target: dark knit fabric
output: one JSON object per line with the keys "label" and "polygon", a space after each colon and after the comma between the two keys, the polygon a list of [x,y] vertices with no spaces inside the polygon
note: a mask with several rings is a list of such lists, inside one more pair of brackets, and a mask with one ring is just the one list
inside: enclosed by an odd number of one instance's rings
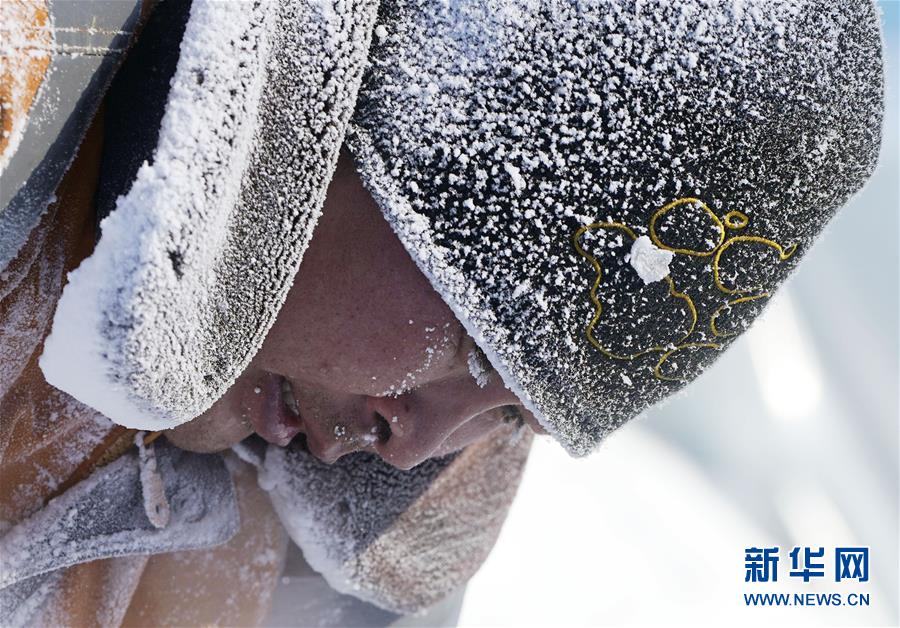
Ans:
{"label": "dark knit fabric", "polygon": [[613,429],[684,385],[711,364],[760,311],[776,287],[788,276],[832,215],[868,179],[878,158],[883,102],[881,38],[876,10],[870,1],[699,2],[691,0],[648,2],[447,3],[429,0],[385,1],[349,138],[365,181],[411,254],[511,386],[573,454],[586,454]]}

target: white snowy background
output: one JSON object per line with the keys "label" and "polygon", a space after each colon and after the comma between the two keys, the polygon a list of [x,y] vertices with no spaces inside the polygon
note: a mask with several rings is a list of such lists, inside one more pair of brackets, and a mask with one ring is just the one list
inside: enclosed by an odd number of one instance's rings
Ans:
{"label": "white snowy background", "polygon": [[[460,626],[732,625],[894,625],[898,624],[898,263],[898,185],[898,75],[900,71],[900,1],[881,1],[885,26],[888,103],[880,168],[867,187],[842,210],[763,318],[707,373],[678,397],[620,430],[592,457],[574,461],[546,437],[536,441],[519,494],[493,554],[468,586],[460,618]],[[850,592],[869,591],[871,607],[811,608],[745,607],[743,592]],[[870,580],[865,586],[833,582],[833,547],[865,544],[870,547]],[[744,583],[744,548],[780,545],[779,582],[772,586]],[[794,546],[826,547],[826,576],[808,584],[789,576],[789,550]]]}

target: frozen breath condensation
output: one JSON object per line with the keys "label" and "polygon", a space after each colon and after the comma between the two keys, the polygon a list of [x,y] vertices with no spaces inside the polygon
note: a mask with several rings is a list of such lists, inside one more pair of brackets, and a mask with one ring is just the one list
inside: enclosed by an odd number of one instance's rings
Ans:
{"label": "frozen breath condensation", "polygon": [[457,454],[431,459],[407,471],[396,469],[370,453],[356,453],[342,457],[332,465],[324,464],[307,452],[294,447],[267,447],[260,477],[286,530],[302,550],[307,561],[337,590],[398,613],[415,613],[440,600],[468,581],[490,552],[517,489],[533,436],[528,428],[507,424]]}

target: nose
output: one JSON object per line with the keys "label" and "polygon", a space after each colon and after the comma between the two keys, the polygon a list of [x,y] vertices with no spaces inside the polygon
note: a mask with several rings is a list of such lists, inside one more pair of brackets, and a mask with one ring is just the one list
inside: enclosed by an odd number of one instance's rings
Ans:
{"label": "nose", "polygon": [[360,408],[342,414],[345,418],[339,418],[334,421],[312,422],[305,431],[307,446],[311,453],[325,463],[332,463],[345,454],[360,451],[373,451],[378,441],[387,440],[390,433],[384,421],[376,414],[366,408],[366,404],[362,403]]}
{"label": "nose", "polygon": [[[435,384],[395,397],[366,397],[366,411],[380,427],[379,437],[373,444],[375,450],[390,464],[403,469],[410,469],[432,456],[453,433],[477,416],[503,406],[518,403],[517,398],[498,381],[483,388],[472,387],[470,378],[458,382]],[[485,427],[485,433],[496,426]]]}

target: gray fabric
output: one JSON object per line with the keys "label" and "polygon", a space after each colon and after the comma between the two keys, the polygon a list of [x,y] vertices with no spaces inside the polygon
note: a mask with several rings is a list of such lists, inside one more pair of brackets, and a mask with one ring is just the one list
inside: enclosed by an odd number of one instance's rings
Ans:
{"label": "gray fabric", "polygon": [[16,255],[44,213],[63,175],[69,166],[118,64],[131,42],[134,28],[140,16],[140,0],[54,0],[49,6],[55,40],[51,52],[50,67],[29,112],[27,126],[16,151],[0,175],[0,269],[4,268]]}
{"label": "gray fabric", "polygon": [[[348,140],[366,184],[408,250],[518,396],[573,455],[587,454],[616,427],[681,387],[710,365],[759,312],[774,289],[788,276],[833,213],[863,184],[875,167],[880,144],[883,107],[881,39],[877,12],[872,0],[746,0],[557,1],[448,3],[441,0],[384,0]],[[640,263],[663,269],[656,281],[646,284],[637,273]],[[631,254],[634,242],[643,236],[651,258]]]}
{"label": "gray fabric", "polygon": [[305,449],[295,444],[286,448],[271,446],[267,448],[262,470],[267,480],[275,483],[270,496],[286,527],[319,570],[330,570],[332,566],[347,564],[362,553],[409,508],[453,461],[455,454],[427,460],[410,470],[398,469],[383,461],[378,455],[362,452],[345,455],[332,464],[323,463]]}
{"label": "gray fabric", "polygon": [[30,621],[51,597],[56,590],[64,573],[64,568],[53,572],[40,574],[18,582],[0,590],[0,614],[4,619],[3,625],[8,628],[16,628],[30,625]]}
{"label": "gray fabric", "polygon": [[[396,469],[372,453],[348,454],[332,464],[322,463],[306,450],[299,439],[286,448],[268,446],[260,463],[260,485],[268,492],[273,505],[290,537],[302,549],[305,560],[336,590],[395,613],[407,614],[425,611],[464,586],[486,558],[494,544],[518,486],[531,443],[530,429],[509,423],[487,437],[451,455],[426,461],[409,470]],[[260,459],[246,450],[241,455],[247,460]]]}
{"label": "gray fabric", "polygon": [[419,628],[456,626],[463,601],[465,588],[460,589],[440,602],[418,613],[409,615],[399,615],[349,595],[339,593],[330,587],[326,581],[306,563],[298,547],[291,542],[288,551],[285,568],[278,586],[273,594],[272,607],[262,626],[274,628],[285,628],[291,626],[301,626],[305,628],[375,628],[408,626]]}
{"label": "gray fabric", "polygon": [[58,573],[66,567],[95,560],[120,556],[164,553],[213,547],[229,540],[239,530],[239,514],[230,475],[220,456],[187,453],[163,442],[155,444],[159,470],[171,510],[171,517],[165,528],[159,529],[151,524],[146,515],[137,454],[132,452],[96,472],[49,503],[46,507],[8,531],[0,539],[0,617],[24,617],[32,612],[53,588]]}
{"label": "gray fabric", "polygon": [[[93,254],[68,278],[40,364],[48,381],[125,426],[154,430],[173,426],[198,416],[223,394],[257,352],[289,289],[318,217],[355,99],[374,18],[374,1],[358,0],[333,4],[283,0],[250,4],[194,0],[152,164],[141,169],[128,194],[118,200],[117,209],[101,224],[102,234]],[[69,359],[73,352],[86,357],[81,362]]]}
{"label": "gray fabric", "polygon": [[306,563],[300,550],[294,543],[289,543],[285,566],[278,586],[273,593],[271,609],[262,625],[274,628],[284,628],[288,626],[302,626],[306,628],[348,628],[364,625],[369,628],[386,627],[400,616],[352,596],[340,593],[330,587],[326,580]]}
{"label": "gray fabric", "polygon": [[[343,456],[332,464],[324,464],[296,443],[287,448],[268,446],[261,469],[261,485],[268,490],[273,505],[290,537],[302,550],[306,561],[324,577],[330,587],[342,594],[368,602],[388,611],[399,614],[423,609],[413,592],[424,583],[398,582],[392,575],[391,560],[411,562],[413,547],[396,546],[394,555],[383,561],[380,571],[373,573],[363,561],[366,551],[377,543],[381,538],[434,483],[451,464],[456,456],[450,455],[426,461],[409,470],[397,469],[371,453],[355,453]],[[420,534],[431,537],[431,545],[436,551],[440,544],[460,540],[440,537],[432,531],[423,529]],[[351,603],[347,610],[352,615],[358,607]],[[444,589],[439,592],[446,596],[451,590]]]}

